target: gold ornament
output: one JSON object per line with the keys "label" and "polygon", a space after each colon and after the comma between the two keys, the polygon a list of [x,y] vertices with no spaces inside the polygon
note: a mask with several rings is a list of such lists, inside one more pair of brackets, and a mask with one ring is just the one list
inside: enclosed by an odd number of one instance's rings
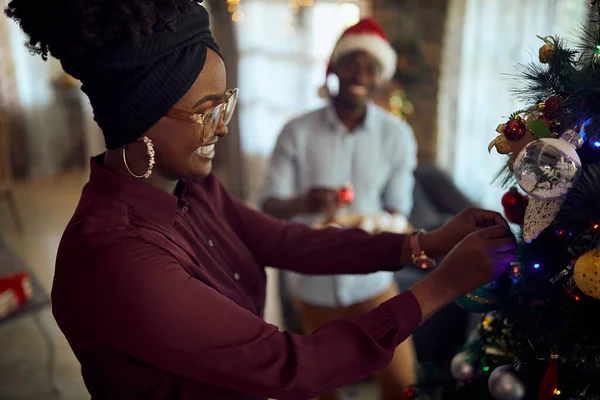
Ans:
{"label": "gold ornament", "polygon": [[600,299],[600,250],[592,250],[582,255],[576,262],[574,270],[574,279],[579,289],[585,294],[596,299]]}
{"label": "gold ornament", "polygon": [[507,165],[510,171],[513,172],[514,172],[514,161],[515,161],[514,157],[513,157],[508,160]]}
{"label": "gold ornament", "polygon": [[492,152],[491,151],[494,147],[498,153],[501,154],[508,154],[512,152],[512,149],[510,145],[504,135],[498,135],[488,146],[488,152]]}
{"label": "gold ornament", "polygon": [[546,64],[550,62],[554,54],[555,50],[555,44],[552,37],[548,36],[549,37],[542,37],[538,36],[538,38],[544,41],[545,43],[539,50],[539,58],[540,62]]}
{"label": "gold ornament", "polygon": [[554,54],[555,48],[553,44],[547,43],[546,42],[539,50],[539,58],[540,62],[546,64],[550,62]]}

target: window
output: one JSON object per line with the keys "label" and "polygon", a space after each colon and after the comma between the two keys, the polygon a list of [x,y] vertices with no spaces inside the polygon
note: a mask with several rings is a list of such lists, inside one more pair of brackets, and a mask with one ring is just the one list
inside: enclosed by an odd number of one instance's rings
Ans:
{"label": "window", "polygon": [[438,109],[439,143],[438,151],[440,164],[453,175],[458,186],[470,197],[484,207],[501,210],[500,200],[504,190],[491,183],[505,162],[505,158],[493,151],[491,155],[486,152],[488,143],[497,135],[495,129],[497,125],[506,121],[511,113],[528,105],[517,102],[510,91],[518,82],[514,77],[516,64],[529,62],[538,58],[538,49],[544,43],[535,36],[559,35],[567,39],[574,37],[587,9],[580,2],[569,0],[558,0],[550,2],[546,0],[450,0],[442,63]]}

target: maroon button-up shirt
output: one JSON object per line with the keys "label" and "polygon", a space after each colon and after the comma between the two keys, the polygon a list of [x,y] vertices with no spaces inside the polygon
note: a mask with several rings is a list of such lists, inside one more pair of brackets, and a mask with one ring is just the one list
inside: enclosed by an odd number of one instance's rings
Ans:
{"label": "maroon button-up shirt", "polygon": [[405,292],[376,309],[353,320],[341,320],[328,324],[308,337],[284,332],[262,320],[266,284],[264,266],[272,266],[308,274],[368,273],[383,269],[398,269],[403,235],[389,234],[371,235],[359,230],[313,230],[303,225],[284,223],[253,210],[229,196],[216,178],[181,180],[174,196],[134,178],[123,177],[103,168],[100,156],[92,161],[90,179],[60,244],[52,293],[54,315],[82,366],[82,374],[93,399],[163,399],[192,400],[263,399],[267,397],[282,399],[308,399],[328,390],[359,380],[388,365],[397,345],[410,335],[420,323],[421,313],[418,303],[410,292]]}

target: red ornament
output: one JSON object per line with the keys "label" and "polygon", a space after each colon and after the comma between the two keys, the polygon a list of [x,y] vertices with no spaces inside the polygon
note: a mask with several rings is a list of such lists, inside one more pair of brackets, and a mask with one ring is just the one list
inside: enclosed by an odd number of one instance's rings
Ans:
{"label": "red ornament", "polygon": [[520,119],[510,119],[505,125],[503,131],[504,136],[509,140],[515,141],[521,139],[525,134],[527,130],[524,122]]}
{"label": "red ornament", "polygon": [[546,372],[539,389],[538,396],[538,400],[552,400],[556,398],[556,395],[560,393],[557,386],[558,380],[558,363],[557,361],[559,357],[555,354],[551,354],[549,363]]}
{"label": "red ornament", "polygon": [[545,117],[541,117],[543,118],[539,118],[542,119],[544,121],[546,126],[551,129],[552,125],[552,121]]}
{"label": "red ornament", "polygon": [[355,197],[355,193],[352,187],[347,186],[337,191],[337,197],[340,204],[344,205],[348,205],[354,202]]}
{"label": "red ornament", "polygon": [[545,115],[550,116],[554,114],[558,109],[560,105],[561,101],[561,99],[557,96],[552,96],[545,102],[544,109],[543,111]]}
{"label": "red ornament", "polygon": [[524,223],[525,212],[528,204],[528,198],[524,196],[514,189],[504,194],[501,201],[504,208],[504,213],[506,217],[510,222],[521,225]]}

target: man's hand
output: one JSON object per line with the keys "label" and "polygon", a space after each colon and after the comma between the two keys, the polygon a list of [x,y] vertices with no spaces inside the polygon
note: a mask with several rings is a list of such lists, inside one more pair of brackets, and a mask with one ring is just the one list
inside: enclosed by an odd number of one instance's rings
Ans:
{"label": "man's hand", "polygon": [[263,204],[263,210],[274,217],[288,220],[300,214],[304,214],[308,213],[315,214],[322,213],[332,217],[341,206],[336,189],[314,188],[307,193],[290,199],[285,199],[269,198]]}
{"label": "man's hand", "polygon": [[488,227],[500,226],[510,231],[509,225],[506,221],[499,213],[475,208],[469,208],[459,214],[440,228],[435,231],[421,237],[421,246],[426,253],[432,256],[439,256],[444,255],[451,251],[459,242],[472,233]]}
{"label": "man's hand", "polygon": [[319,213],[332,214],[340,207],[340,203],[336,189],[318,188],[314,188],[308,192],[305,199],[306,211],[309,213]]}

